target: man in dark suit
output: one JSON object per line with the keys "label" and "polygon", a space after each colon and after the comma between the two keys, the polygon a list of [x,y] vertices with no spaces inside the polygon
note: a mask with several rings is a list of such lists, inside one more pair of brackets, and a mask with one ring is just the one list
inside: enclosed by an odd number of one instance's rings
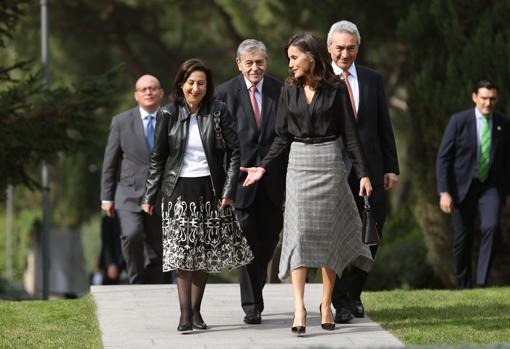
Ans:
{"label": "man in dark suit", "polygon": [[[283,225],[282,201],[285,187],[286,157],[282,155],[280,159],[273,161],[264,178],[254,186],[242,187],[246,174],[241,172],[235,203],[236,214],[254,254],[254,260],[246,266],[239,269],[242,307],[246,314],[244,322],[250,324],[259,324],[264,306],[262,291],[266,281],[267,268],[279,239],[279,235]],[[266,154],[273,140],[277,107],[282,83],[266,74],[267,66],[267,54],[265,45],[261,42],[253,39],[247,39],[238,46],[236,62],[241,74],[219,86],[216,92],[218,98],[226,103],[229,111],[235,118],[241,147],[241,167],[255,167]]]}
{"label": "man in dark suit", "polygon": [[163,282],[163,277],[161,259],[162,250],[161,233],[161,218],[157,215],[148,215],[143,212],[140,206],[140,201],[145,189],[145,183],[148,172],[151,151],[154,143],[154,130],[157,112],[164,93],[159,82],[154,76],[144,75],[136,82],[134,97],[139,106],[115,116],[112,120],[104,156],[101,183],[101,209],[111,218],[117,213],[120,221],[122,250],[130,283],[135,284]]}
{"label": "man in dark suit", "polygon": [[500,229],[501,207],[506,196],[506,204],[510,205],[510,166],[509,162],[510,146],[510,121],[503,115],[494,111],[498,98],[498,89],[491,81],[481,80],[474,89],[471,97],[476,107],[451,115],[438,152],[436,165],[437,189],[440,196],[440,209],[447,214],[452,214],[454,271],[458,290],[473,287],[471,264],[471,254],[473,238],[474,220],[477,209],[479,213],[481,235],[476,278],[476,286],[485,287],[490,269],[494,244]]}
{"label": "man in dark suit", "polygon": [[[335,73],[345,80],[348,87],[356,122],[356,126],[368,167],[370,180],[373,186],[373,192],[369,199],[380,236],[381,236],[387,212],[387,190],[393,187],[397,180],[399,169],[394,136],[381,75],[373,70],[355,63],[361,40],[359,32],[355,24],[347,21],[340,21],[332,25],[328,35],[327,44],[332,60],[332,66]],[[345,323],[351,321],[353,317],[364,317],[364,308],[360,298],[368,274],[360,269],[351,266],[343,272],[341,278],[337,276],[332,297],[332,301],[336,310],[335,323]],[[361,216],[364,200],[359,195],[359,181],[352,171],[349,177],[349,184]],[[378,246],[370,246],[372,256],[374,259]]]}

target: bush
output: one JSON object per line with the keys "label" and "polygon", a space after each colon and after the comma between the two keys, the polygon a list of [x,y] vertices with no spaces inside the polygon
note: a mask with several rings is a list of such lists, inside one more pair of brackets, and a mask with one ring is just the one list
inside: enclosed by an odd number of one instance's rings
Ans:
{"label": "bush", "polygon": [[423,234],[416,221],[412,212],[413,203],[410,199],[408,204],[400,208],[399,210],[388,216],[384,229],[382,241],[377,253],[373,267],[369,275],[365,289],[368,290],[380,290],[402,288],[408,289],[427,288],[443,288],[435,274],[427,259],[427,250],[423,238]]}

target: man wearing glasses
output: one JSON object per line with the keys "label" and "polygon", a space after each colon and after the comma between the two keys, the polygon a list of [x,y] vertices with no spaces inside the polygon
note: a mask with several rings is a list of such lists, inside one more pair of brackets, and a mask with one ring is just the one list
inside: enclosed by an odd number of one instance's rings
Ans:
{"label": "man wearing glasses", "polygon": [[145,189],[145,183],[148,172],[152,148],[154,144],[154,130],[156,122],[157,111],[160,106],[164,93],[157,78],[150,75],[144,75],[136,81],[134,96],[138,106],[113,117],[111,124],[103,162],[101,184],[101,208],[107,216],[112,217],[117,214],[120,221],[122,249],[130,284],[163,283],[163,277],[161,259],[162,248],[161,237],[161,219],[158,214],[148,215],[140,209],[140,201]]}

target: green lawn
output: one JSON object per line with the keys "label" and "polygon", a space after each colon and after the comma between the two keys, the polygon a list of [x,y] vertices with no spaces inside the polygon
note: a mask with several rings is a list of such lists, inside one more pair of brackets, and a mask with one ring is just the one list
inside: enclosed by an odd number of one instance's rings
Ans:
{"label": "green lawn", "polygon": [[408,345],[453,345],[476,344],[482,345],[506,343],[507,348],[510,343],[510,288],[496,288],[478,289],[466,291],[451,291],[435,290],[374,292],[366,293],[363,297],[364,304],[370,318],[379,323],[402,341]]}
{"label": "green lawn", "polygon": [[[510,349],[510,287],[481,289],[466,291],[444,291],[438,290],[368,292],[362,296],[368,315],[409,346],[424,345],[438,347],[467,346],[472,349],[482,346],[490,346],[495,349]],[[93,298],[89,295],[77,300],[33,301],[12,302],[8,301],[0,301],[0,348],[102,348],[100,334],[95,316],[95,306]]]}
{"label": "green lawn", "polygon": [[42,349],[51,348],[82,348],[87,349],[102,348],[98,324],[95,314],[95,304],[93,298],[89,295],[81,299],[74,300],[28,301],[15,302],[11,301],[0,301],[0,348],[21,348],[25,349],[32,348]]}

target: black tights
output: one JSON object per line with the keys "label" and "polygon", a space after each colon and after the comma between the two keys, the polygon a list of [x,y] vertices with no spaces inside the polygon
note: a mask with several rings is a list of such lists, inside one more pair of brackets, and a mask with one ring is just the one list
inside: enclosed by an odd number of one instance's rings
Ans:
{"label": "black tights", "polygon": [[202,270],[188,271],[177,269],[176,272],[176,278],[181,314],[180,316],[179,325],[191,324],[193,320],[203,322],[203,320],[200,311],[201,304],[205,288],[206,282],[208,278],[208,273]]}

